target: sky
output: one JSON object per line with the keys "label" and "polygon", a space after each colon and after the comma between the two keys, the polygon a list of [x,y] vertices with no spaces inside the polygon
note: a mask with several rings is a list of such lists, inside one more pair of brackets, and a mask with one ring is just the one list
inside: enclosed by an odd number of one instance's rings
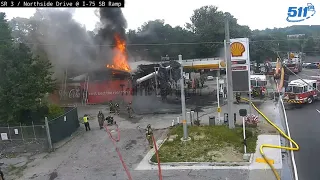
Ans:
{"label": "sky", "polygon": [[[252,30],[257,29],[261,30],[266,28],[283,27],[294,25],[320,25],[320,0],[240,0],[242,1],[234,0],[200,0],[196,1],[174,0],[125,0],[125,8],[122,9],[128,23],[128,29],[136,29],[149,20],[164,19],[166,23],[172,26],[184,26],[186,22],[189,22],[194,10],[206,5],[213,5],[218,7],[221,11],[229,12],[237,18],[240,25],[248,25]],[[289,7],[306,7],[308,3],[312,3],[316,11],[319,10],[313,16],[306,20],[298,23],[288,22],[286,20]],[[91,8],[79,8],[75,10],[74,19],[80,23],[85,25],[88,30],[93,30],[98,19],[94,12],[95,9]],[[8,20],[14,17],[31,17],[36,10],[33,8],[9,8],[5,9],[3,7],[0,11],[6,12]],[[307,16],[309,16],[313,12],[308,12]]]}

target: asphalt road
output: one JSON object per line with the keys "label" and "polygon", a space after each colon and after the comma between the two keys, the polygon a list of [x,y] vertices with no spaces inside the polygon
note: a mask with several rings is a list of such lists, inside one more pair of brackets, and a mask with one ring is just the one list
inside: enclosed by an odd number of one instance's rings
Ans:
{"label": "asphalt road", "polygon": [[[319,168],[320,162],[320,158],[319,154],[320,150],[320,113],[316,109],[320,109],[320,101],[319,101],[312,104],[303,106],[302,108],[296,109],[287,110],[287,114],[291,136],[298,143],[300,147],[300,151],[295,152],[295,156],[298,174],[300,180],[320,180],[320,173]],[[319,74],[319,70],[305,70],[297,75],[305,79],[306,79],[310,76]],[[298,78],[290,75],[290,80],[296,79]]]}

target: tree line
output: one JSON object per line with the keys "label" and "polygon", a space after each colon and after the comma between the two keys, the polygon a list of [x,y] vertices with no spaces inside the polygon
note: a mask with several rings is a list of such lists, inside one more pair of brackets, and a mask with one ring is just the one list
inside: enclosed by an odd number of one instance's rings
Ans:
{"label": "tree line", "polygon": [[[319,55],[320,39],[320,26],[292,26],[284,28],[279,28],[260,30],[252,30],[247,26],[238,25],[236,18],[227,12],[219,11],[217,7],[211,6],[205,6],[198,9],[194,10],[193,14],[190,19],[192,23],[188,23],[183,27],[173,27],[167,24],[162,20],[158,20],[150,21],[141,26],[138,30],[130,30],[128,33],[128,39],[130,44],[147,44],[144,46],[129,46],[130,51],[140,54],[145,54],[146,57],[155,61],[159,61],[161,56],[167,56],[176,58],[178,54],[182,54],[184,59],[195,58],[199,58],[218,57],[222,55],[221,51],[225,37],[225,19],[229,18],[230,34],[230,38],[237,38],[248,37],[250,40],[250,60],[260,62],[270,59],[276,60],[277,52],[283,55],[290,51],[301,51],[311,56]],[[163,44],[162,46],[150,45],[151,44]],[[289,35],[296,35],[303,34],[303,36],[288,36]]]}

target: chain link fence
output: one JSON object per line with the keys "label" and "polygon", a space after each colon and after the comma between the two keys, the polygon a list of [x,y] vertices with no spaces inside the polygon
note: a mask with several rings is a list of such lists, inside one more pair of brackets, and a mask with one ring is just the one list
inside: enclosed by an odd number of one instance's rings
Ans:
{"label": "chain link fence", "polygon": [[45,125],[34,125],[32,121],[32,124],[27,126],[25,125],[15,125],[15,126],[7,124],[6,126],[0,126],[0,133],[1,137],[0,142],[0,154],[11,153],[36,152],[41,152],[46,151],[48,147],[48,143]]}
{"label": "chain link fence", "polygon": [[42,152],[50,150],[52,143],[56,143],[68,137],[77,130],[80,125],[78,117],[77,107],[73,107],[71,108],[65,108],[66,113],[59,117],[49,121],[48,124],[50,135],[51,140],[49,140],[45,123],[41,124],[33,124],[33,122],[29,125],[21,125],[23,124],[13,125],[8,124],[6,125],[0,125],[0,157],[4,154],[13,153],[38,152]]}

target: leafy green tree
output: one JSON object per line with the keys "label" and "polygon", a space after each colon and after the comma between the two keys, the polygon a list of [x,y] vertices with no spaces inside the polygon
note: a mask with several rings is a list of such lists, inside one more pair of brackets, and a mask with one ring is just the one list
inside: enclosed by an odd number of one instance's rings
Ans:
{"label": "leafy green tree", "polygon": [[218,42],[216,43],[210,43],[200,44],[196,50],[197,54],[199,58],[214,57],[221,56],[221,48],[223,48],[223,42],[225,38],[225,20],[227,17],[229,21],[230,37],[232,38],[247,37],[251,34],[251,30],[246,26],[242,26],[237,23],[237,19],[233,17],[230,13],[226,13],[219,11],[217,7],[213,6],[205,6],[195,10],[191,18],[192,26],[188,25],[195,33],[197,36],[197,41],[200,42],[206,41],[207,42]]}
{"label": "leafy green tree", "polygon": [[162,57],[167,55],[171,58],[177,58],[179,54],[183,54],[184,58],[191,58],[196,56],[195,52],[191,49],[194,48],[189,44],[194,42],[195,38],[194,34],[186,29],[179,27],[173,27],[167,24],[162,20],[153,20],[155,21],[150,21],[141,26],[137,31],[131,30],[128,33],[129,44],[143,44],[138,46],[129,46],[129,51],[133,53],[141,55],[143,59],[146,59],[156,61],[160,61]]}
{"label": "leafy green tree", "polygon": [[11,30],[8,24],[4,13],[0,13],[0,38],[7,41],[0,41],[0,74],[1,78],[0,85],[0,122],[15,122],[19,121],[19,115],[22,111],[35,109],[39,104],[39,100],[47,93],[51,93],[55,87],[55,81],[52,77],[52,72],[50,71],[52,67],[50,62],[33,56],[29,48],[24,43],[15,43],[11,35]]}

